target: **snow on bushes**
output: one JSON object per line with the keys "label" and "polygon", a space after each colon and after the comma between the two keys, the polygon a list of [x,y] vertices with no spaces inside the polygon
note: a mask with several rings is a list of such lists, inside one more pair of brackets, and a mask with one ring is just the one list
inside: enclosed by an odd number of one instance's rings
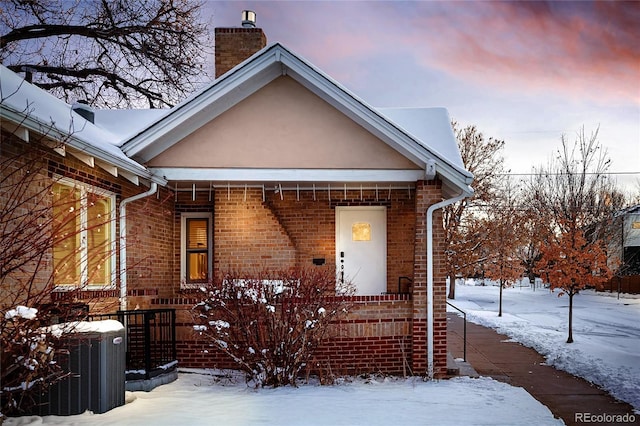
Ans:
{"label": "snow on bushes", "polygon": [[6,311],[2,317],[1,332],[1,342],[2,346],[1,359],[2,364],[1,377],[2,412],[7,414],[18,412],[31,404],[32,391],[44,389],[51,382],[63,374],[54,359],[54,341],[56,337],[47,329],[41,326],[40,320],[37,309],[20,305]]}
{"label": "snow on bushes", "polygon": [[204,298],[193,308],[195,324],[193,329],[231,358],[256,386],[271,386],[296,385],[296,380],[307,367],[316,349],[332,330],[331,324],[347,314],[350,306],[348,295],[353,294],[353,287],[350,283],[338,284],[334,273],[325,269],[315,268],[264,272],[253,274],[228,273],[222,278],[201,289]]}

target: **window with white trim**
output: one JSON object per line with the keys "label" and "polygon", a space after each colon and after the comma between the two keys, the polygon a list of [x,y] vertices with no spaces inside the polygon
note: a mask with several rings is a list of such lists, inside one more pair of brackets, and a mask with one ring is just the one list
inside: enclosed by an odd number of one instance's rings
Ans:
{"label": "window with white trim", "polygon": [[212,216],[210,213],[181,213],[181,280],[185,287],[192,287],[202,283],[208,282],[211,277],[212,260],[211,226]]}
{"label": "window with white trim", "polygon": [[59,288],[115,288],[115,254],[116,250],[115,239],[115,194],[104,190],[70,180],[64,179],[53,184],[53,248],[54,284]]}

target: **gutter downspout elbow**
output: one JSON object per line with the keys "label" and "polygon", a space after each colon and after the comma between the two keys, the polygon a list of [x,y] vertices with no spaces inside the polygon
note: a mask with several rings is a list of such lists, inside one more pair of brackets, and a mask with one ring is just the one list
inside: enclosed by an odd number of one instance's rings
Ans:
{"label": "gutter downspout elbow", "polygon": [[120,230],[119,234],[120,250],[120,264],[119,268],[120,286],[120,295],[119,299],[120,303],[120,310],[127,310],[127,300],[126,257],[126,207],[128,203],[141,199],[154,194],[157,192],[157,182],[151,182],[149,191],[144,192],[122,200],[120,203],[120,211],[119,222]]}
{"label": "gutter downspout elbow", "polygon": [[448,199],[442,201],[432,205],[427,210],[426,215],[427,249],[427,340],[427,364],[428,368],[427,373],[430,380],[434,379],[434,352],[433,348],[434,336],[433,326],[434,322],[433,293],[433,215],[434,211],[442,208],[459,201],[471,195],[472,191],[469,187],[469,192],[464,190],[458,196]]}

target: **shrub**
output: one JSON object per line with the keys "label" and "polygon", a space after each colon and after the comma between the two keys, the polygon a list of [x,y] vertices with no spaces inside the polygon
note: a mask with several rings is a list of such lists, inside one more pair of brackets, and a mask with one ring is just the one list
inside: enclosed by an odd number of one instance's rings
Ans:
{"label": "shrub", "polygon": [[350,306],[348,295],[354,294],[351,283],[337,284],[336,275],[324,268],[304,269],[298,268],[293,270],[270,271],[254,274],[229,273],[207,286],[201,288],[205,298],[194,307],[195,330],[232,359],[240,369],[246,373],[248,382],[253,381],[256,386],[271,386],[296,385],[296,380],[305,368],[321,342],[330,335],[333,323],[346,315]]}
{"label": "shrub", "polygon": [[6,414],[15,414],[31,407],[34,402],[33,398],[37,393],[45,391],[52,384],[67,375],[54,360],[55,347],[59,336],[52,333],[45,327],[41,327],[42,322],[37,309],[18,305],[16,308],[8,310],[4,313],[0,326],[2,347],[0,358],[2,362],[1,377],[2,412]]}

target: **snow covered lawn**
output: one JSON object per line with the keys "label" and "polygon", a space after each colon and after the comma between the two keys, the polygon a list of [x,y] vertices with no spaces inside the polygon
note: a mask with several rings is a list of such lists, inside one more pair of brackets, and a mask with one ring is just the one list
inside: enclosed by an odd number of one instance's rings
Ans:
{"label": "snow covered lawn", "polygon": [[640,411],[640,295],[621,295],[619,300],[616,294],[598,293],[591,290],[582,292],[574,297],[573,318],[573,343],[567,345],[568,321],[568,296],[558,297],[558,290],[552,293],[547,289],[515,286],[503,290],[503,316],[498,318],[499,288],[494,286],[461,285],[460,280],[456,288],[456,300],[452,303],[467,312],[467,319],[475,323],[493,328],[515,341],[534,349],[545,357],[548,364],[591,381],[610,392],[615,397],[631,404]]}
{"label": "snow covered lawn", "polygon": [[331,386],[303,385],[299,388],[253,389],[247,387],[241,378],[232,382],[226,380],[214,382],[213,377],[199,369],[181,374],[176,382],[158,387],[149,393],[141,392],[128,393],[126,405],[102,414],[85,413],[81,415],[65,417],[54,416],[11,418],[5,425],[153,425],[280,425],[424,425],[428,424],[447,425],[533,425],[562,425],[562,421],[554,419],[550,411],[522,389],[487,378],[473,379],[464,377],[441,381],[426,382],[419,378],[401,379],[381,378],[348,380]]}

